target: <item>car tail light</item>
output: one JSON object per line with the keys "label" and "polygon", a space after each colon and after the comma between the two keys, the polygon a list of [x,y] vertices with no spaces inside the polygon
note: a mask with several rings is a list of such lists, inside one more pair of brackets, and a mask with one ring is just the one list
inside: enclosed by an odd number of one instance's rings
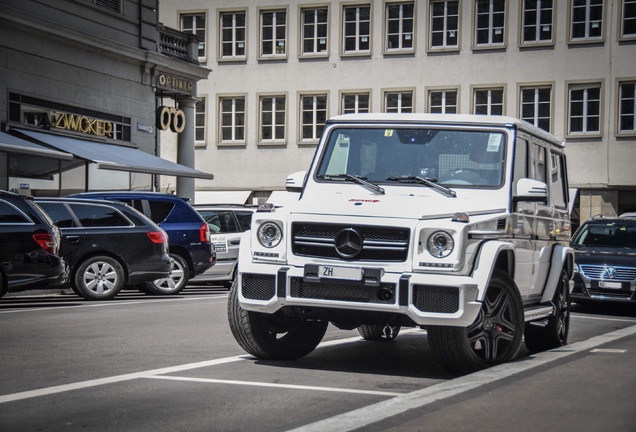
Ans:
{"label": "car tail light", "polygon": [[200,241],[203,242],[210,242],[210,234],[209,227],[207,223],[203,223],[199,229],[200,237]]}
{"label": "car tail light", "polygon": [[55,254],[57,249],[57,245],[55,241],[55,237],[53,235],[46,233],[38,234],[33,235],[33,238],[38,245],[48,253]]}
{"label": "car tail light", "polygon": [[163,243],[167,242],[167,236],[165,232],[161,231],[151,231],[153,232],[148,232],[147,234],[150,240],[154,243],[160,244]]}

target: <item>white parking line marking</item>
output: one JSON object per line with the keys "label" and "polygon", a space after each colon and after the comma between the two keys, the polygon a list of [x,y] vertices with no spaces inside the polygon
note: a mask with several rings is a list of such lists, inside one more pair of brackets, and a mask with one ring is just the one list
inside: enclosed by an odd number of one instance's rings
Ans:
{"label": "white parking line marking", "polygon": [[[215,366],[222,364],[254,358],[248,355],[239,355],[241,356],[230,357],[175,366],[108,377],[55,386],[50,387],[5,395],[0,395],[0,404],[3,403],[69,391],[97,386],[153,376],[206,367]],[[334,340],[321,343],[318,347],[323,347],[360,341],[361,337],[353,337],[351,338]]]}
{"label": "white parking line marking", "polygon": [[594,353],[625,353],[628,351],[624,349],[593,349],[589,352]]}
{"label": "white parking line marking", "polygon": [[335,392],[373,395],[395,397],[404,393],[387,392],[367,390],[361,390],[342,388],[312,386],[288,384],[281,384],[261,382],[257,382],[234,380],[210,379],[203,378],[181,377],[158,375],[146,376],[142,378],[166,380],[183,381],[219,384],[239,385],[258,387],[268,387],[290,389],[309,390],[314,391]]}
{"label": "white parking line marking", "polygon": [[550,351],[537,354],[518,362],[507,363],[479,372],[464,376],[371,405],[294,429],[287,432],[323,432],[327,430],[331,432],[347,432],[367,426],[385,419],[432,403],[514,375],[519,373],[580,352],[589,350],[597,346],[628,336],[636,334],[636,325],[592,338]]}
{"label": "white parking line marking", "polygon": [[586,319],[595,320],[610,321],[623,322],[636,323],[636,320],[632,319],[613,318],[607,317],[601,317],[582,315],[575,314],[571,314],[572,319],[573,318]]}
{"label": "white parking line marking", "polygon": [[181,365],[127,374],[96,379],[61,385],[45,388],[0,396],[0,403],[3,403],[25,399],[53,394],[80,389],[119,382],[148,377],[154,375],[164,374],[199,368],[212,366],[244,360],[251,357],[242,355],[240,356],[230,357]]}

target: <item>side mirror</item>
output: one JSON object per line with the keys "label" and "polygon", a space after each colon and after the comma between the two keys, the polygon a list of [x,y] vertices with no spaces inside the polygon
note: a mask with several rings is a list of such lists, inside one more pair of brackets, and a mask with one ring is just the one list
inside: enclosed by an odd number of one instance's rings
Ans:
{"label": "side mirror", "polygon": [[548,202],[548,189],[547,184],[537,180],[526,178],[518,180],[516,187],[516,191],[513,196],[515,202],[527,201],[528,202]]}
{"label": "side mirror", "polygon": [[286,180],[286,192],[293,192],[298,193],[302,192],[303,187],[307,173],[307,171],[299,171],[301,172],[296,172],[289,175]]}

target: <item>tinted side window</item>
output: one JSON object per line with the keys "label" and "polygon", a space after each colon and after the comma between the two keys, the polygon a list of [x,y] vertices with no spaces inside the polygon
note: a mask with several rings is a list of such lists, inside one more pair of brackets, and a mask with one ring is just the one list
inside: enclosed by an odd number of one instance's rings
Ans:
{"label": "tinted side window", "polygon": [[555,207],[566,208],[567,204],[567,188],[565,176],[565,171],[563,157],[558,154],[551,153],[550,187],[551,199]]}
{"label": "tinted side window", "polygon": [[530,147],[530,173],[530,177],[536,180],[543,182],[547,182],[546,173],[546,150],[542,147],[533,143]]}
{"label": "tinted side window", "polygon": [[251,221],[253,213],[249,211],[237,211],[236,214],[237,217],[239,222],[239,228],[241,232],[243,232],[249,230],[251,225]]}
{"label": "tinted side window", "polygon": [[23,223],[30,223],[30,221],[20,212],[14,207],[5,202],[0,202],[0,224]]}
{"label": "tinted side window", "polygon": [[77,204],[71,204],[71,208],[72,208],[83,227],[101,227],[124,226],[130,226],[130,222],[117,211],[110,207],[104,206]]}
{"label": "tinted side window", "polygon": [[528,146],[528,141],[521,138],[517,138],[516,143],[514,159],[514,174],[513,172],[514,177],[515,187],[517,181],[523,178],[528,178],[527,172],[528,164],[527,158]]}
{"label": "tinted side window", "polygon": [[211,233],[228,233],[239,232],[238,228],[231,211],[217,211],[205,210],[200,213],[204,219],[208,224]]}
{"label": "tinted side window", "polygon": [[68,210],[63,203],[45,203],[39,202],[41,209],[42,207],[52,220],[54,224],[61,228],[68,228],[77,226],[71,214]]}
{"label": "tinted side window", "polygon": [[149,205],[151,212],[151,219],[156,223],[164,222],[174,207],[174,203],[166,201],[154,201],[150,200]]}

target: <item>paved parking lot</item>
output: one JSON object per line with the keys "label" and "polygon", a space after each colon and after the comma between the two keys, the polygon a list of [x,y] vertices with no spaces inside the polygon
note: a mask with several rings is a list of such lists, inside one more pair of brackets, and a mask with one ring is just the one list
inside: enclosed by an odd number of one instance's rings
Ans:
{"label": "paved parking lot", "polygon": [[607,405],[614,414],[603,422],[604,430],[619,430],[634,419],[629,401],[633,401],[636,381],[632,367],[636,345],[636,314],[597,313],[585,307],[573,313],[572,344],[563,349],[531,357],[524,356],[515,362],[465,377],[450,376],[431,354],[423,331],[407,331],[390,344],[362,341],[356,332],[331,329],[322,345],[312,354],[296,362],[264,362],[245,355],[234,342],[225,323],[226,291],[197,289],[171,299],[132,295],[109,302],[83,302],[69,296],[27,301],[14,298],[0,302],[0,318],[3,367],[0,371],[0,430],[257,430],[270,431],[423,430],[478,430],[525,430],[535,428],[571,430],[568,425],[593,426],[583,414],[593,415]]}

